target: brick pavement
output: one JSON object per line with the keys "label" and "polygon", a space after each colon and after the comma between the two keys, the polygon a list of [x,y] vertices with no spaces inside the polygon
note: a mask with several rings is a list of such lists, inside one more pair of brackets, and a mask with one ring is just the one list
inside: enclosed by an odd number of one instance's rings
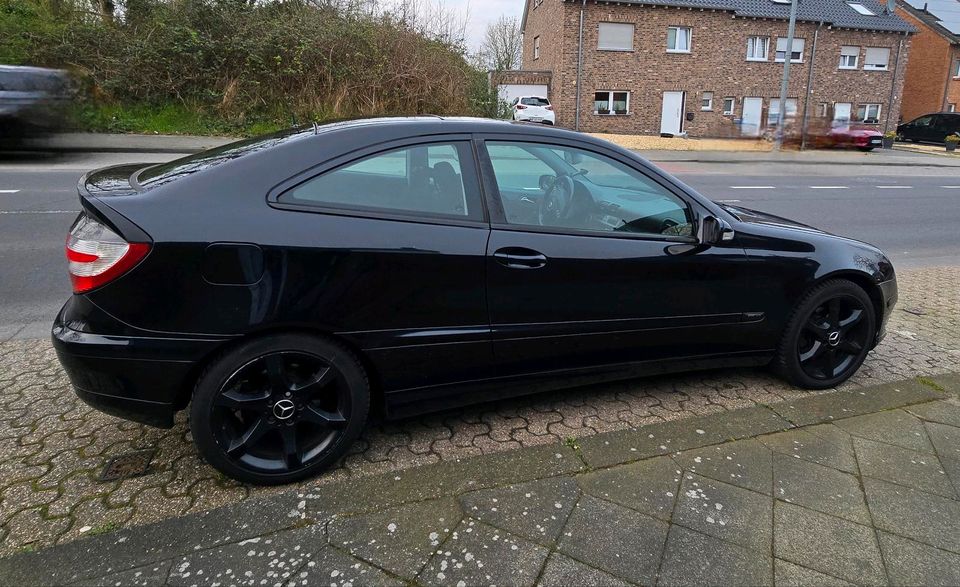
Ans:
{"label": "brick pavement", "polygon": [[641,429],[599,434],[568,445],[540,446],[297,489],[198,514],[82,539],[36,552],[0,558],[0,583],[14,585],[337,585],[743,585],[958,585],[960,568],[960,374],[946,374],[925,381],[907,380],[647,426]]}
{"label": "brick pavement", "polygon": [[[223,477],[200,460],[190,441],[189,431],[182,417],[172,430],[152,429],[106,416],[88,408],[73,395],[47,340],[0,343],[0,535],[0,555],[72,541],[76,538],[203,511],[284,490],[276,488],[248,488]],[[759,370],[726,370],[635,380],[512,400],[369,428],[339,468],[303,484],[305,488],[357,477],[528,447],[572,442],[594,435],[711,414],[796,400],[814,394],[791,387]],[[960,370],[960,267],[942,267],[905,271],[900,276],[901,297],[886,341],[868,357],[865,366],[844,388],[854,389],[879,383]],[[142,477],[105,483],[95,480],[108,458],[143,448],[157,449],[150,473]]]}

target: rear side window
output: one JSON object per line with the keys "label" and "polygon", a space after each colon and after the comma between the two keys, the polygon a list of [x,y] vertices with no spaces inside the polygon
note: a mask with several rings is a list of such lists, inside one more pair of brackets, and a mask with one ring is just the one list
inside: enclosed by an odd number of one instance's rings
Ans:
{"label": "rear side window", "polygon": [[444,217],[462,220],[482,220],[483,216],[469,142],[453,142],[415,145],[379,153],[345,165],[308,180],[278,197],[278,202],[348,210],[392,213],[428,217]]}
{"label": "rear side window", "polygon": [[528,97],[522,99],[521,102],[522,104],[530,106],[539,106],[543,107],[551,105],[547,99],[538,97]]}

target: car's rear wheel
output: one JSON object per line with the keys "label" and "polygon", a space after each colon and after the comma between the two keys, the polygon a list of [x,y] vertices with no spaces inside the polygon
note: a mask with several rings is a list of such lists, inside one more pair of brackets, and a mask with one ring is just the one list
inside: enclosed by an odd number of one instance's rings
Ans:
{"label": "car's rear wheel", "polygon": [[783,335],[774,366],[788,381],[801,387],[813,389],[831,388],[847,380],[859,369],[871,347],[875,336],[875,316],[872,302],[864,290],[854,283],[844,280],[830,280],[818,286],[806,294],[795,310]]}
{"label": "car's rear wheel", "polygon": [[315,475],[338,460],[362,431],[369,410],[370,388],[367,375],[358,360],[348,350],[329,340],[298,334],[283,334],[249,341],[227,353],[212,363],[200,377],[195,389],[190,412],[191,430],[199,452],[214,467],[228,476],[244,482],[265,485],[289,483]]}

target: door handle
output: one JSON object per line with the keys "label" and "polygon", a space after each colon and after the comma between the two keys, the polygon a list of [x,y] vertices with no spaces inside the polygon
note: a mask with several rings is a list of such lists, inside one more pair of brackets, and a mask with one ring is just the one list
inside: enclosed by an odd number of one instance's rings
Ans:
{"label": "door handle", "polygon": [[521,247],[508,247],[497,250],[493,255],[497,262],[508,268],[519,269],[534,269],[544,267],[547,262],[547,257],[537,251]]}

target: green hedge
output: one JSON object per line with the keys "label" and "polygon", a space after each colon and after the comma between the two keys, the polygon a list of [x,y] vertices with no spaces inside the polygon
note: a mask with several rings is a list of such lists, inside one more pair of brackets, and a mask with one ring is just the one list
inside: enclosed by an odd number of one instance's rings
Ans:
{"label": "green hedge", "polygon": [[62,67],[70,70],[78,81],[83,99],[76,118],[86,127],[101,130],[132,130],[166,132],[254,132],[300,121],[397,114],[488,114],[495,103],[487,88],[486,76],[467,63],[462,46],[421,36],[396,18],[337,8],[321,8],[297,2],[250,3],[237,0],[130,0],[118,5],[112,17],[103,15],[98,5],[60,0],[0,0],[0,62]]}

